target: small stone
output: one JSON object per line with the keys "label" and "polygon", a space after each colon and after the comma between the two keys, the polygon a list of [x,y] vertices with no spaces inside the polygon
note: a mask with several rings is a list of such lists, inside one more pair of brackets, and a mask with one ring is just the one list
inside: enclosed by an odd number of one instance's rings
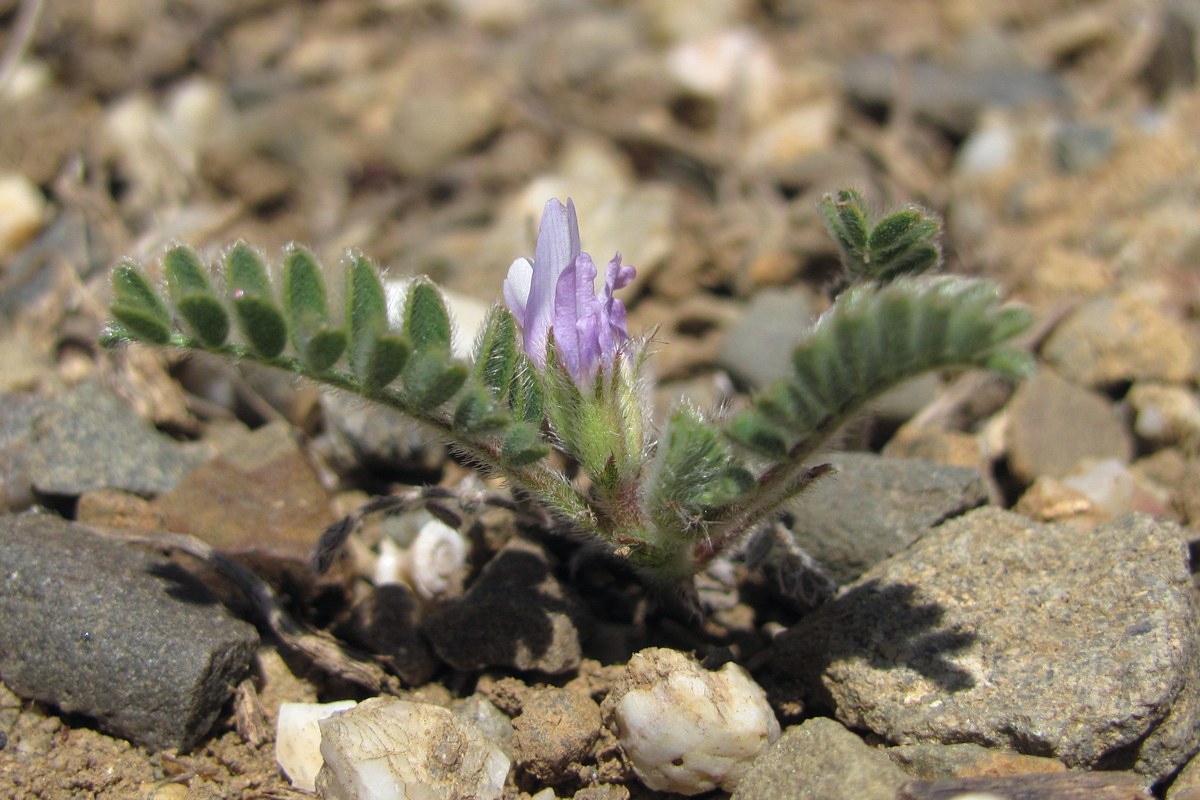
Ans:
{"label": "small stone", "polygon": [[1135,412],[1134,431],[1139,437],[1157,445],[1189,444],[1200,440],[1200,400],[1195,391],[1177,385],[1137,382],[1131,387],[1125,399]]}
{"label": "small stone", "polygon": [[423,621],[423,629],[438,656],[456,669],[469,671],[490,667],[509,667],[520,670],[534,670],[549,674],[560,674],[578,668],[582,655],[579,629],[585,619],[583,608],[553,573],[549,557],[538,545],[521,540],[513,540],[504,546],[488,563],[462,598],[432,611]]}
{"label": "small stone", "polygon": [[821,479],[798,498],[798,518],[793,526],[795,542],[821,564],[839,584],[849,582],[878,562],[911,545],[936,524],[985,503],[988,498],[978,469],[942,466],[917,459],[891,459],[864,453],[839,453],[828,459],[838,471]]}
{"label": "small stone", "polygon": [[639,779],[650,789],[687,795],[700,794],[718,788],[731,792],[748,772],[752,764],[780,734],[780,728],[764,692],[741,666],[730,662],[716,672],[709,671],[681,652],[662,648],[648,648],[631,657],[625,671],[603,703],[603,713]]}
{"label": "small stone", "polygon": [[882,449],[882,456],[893,458],[920,459],[945,466],[979,469],[985,461],[983,449],[978,436],[964,432],[914,425],[903,425]]}
{"label": "small stone", "polygon": [[1187,382],[1195,376],[1197,362],[1194,335],[1187,326],[1148,299],[1132,292],[1124,292],[1093,299],[1071,313],[1049,336],[1042,349],[1044,359],[1069,380],[1088,386],[1107,386],[1125,381],[1150,380],[1178,383]]}
{"label": "small stone", "polygon": [[323,763],[315,784],[322,800],[384,800],[388,798],[427,798],[472,797],[481,800],[500,800],[511,762],[478,728],[439,706],[384,697],[368,699],[349,710],[320,721]]}
{"label": "small stone", "polygon": [[499,124],[505,105],[506,92],[497,75],[485,69],[468,56],[468,49],[451,46],[446,41],[422,40],[408,49],[394,71],[381,77],[378,89],[379,111],[363,116],[375,150],[403,172],[412,175],[424,175],[440,168],[469,146],[483,139]]}
{"label": "small stone", "polygon": [[1114,771],[1096,772],[1069,772],[1058,774],[1017,775],[994,778],[958,778],[941,781],[917,781],[906,784],[896,796],[896,800],[1003,800],[1013,797],[1022,800],[1152,800],[1152,796],[1144,788],[1144,780],[1140,776]]}
{"label": "small stone", "polygon": [[819,313],[812,292],[803,288],[788,289],[768,289],[757,293],[745,307],[739,318],[729,329],[718,357],[718,364],[751,388],[762,388],[792,372],[791,353],[796,344],[809,332]]}
{"label": "small stone", "polygon": [[1017,136],[1008,120],[997,115],[985,116],[979,126],[969,135],[959,148],[955,163],[955,170],[958,175],[968,178],[980,178],[1007,169],[1015,160],[1017,149]]}
{"label": "small stone", "polygon": [[1133,443],[1124,423],[1111,402],[1104,396],[1063,378],[1055,371],[1043,367],[1032,377],[1019,386],[1008,407],[1007,447],[1011,469],[1020,482],[1029,483],[1040,476],[1061,477],[1076,468],[1081,460],[1113,458],[1125,462],[1132,458]]}
{"label": "small stone", "polygon": [[780,683],[779,702],[798,699],[834,708],[839,721],[899,744],[971,742],[1055,758],[1072,768],[1132,769],[1151,782],[1171,774],[1200,744],[1200,630],[1184,531],[1172,523],[1134,514],[1088,531],[1036,523],[1010,512],[985,507],[936,528],[907,550],[873,568],[834,599],[777,638],[772,674]]}
{"label": "small stone", "polygon": [[1167,516],[1170,512],[1170,494],[1164,489],[1154,485],[1134,471],[1127,465],[1116,459],[1091,460],[1085,458],[1073,472],[1062,478],[1062,484],[1086,497],[1094,511],[1100,512],[1106,518],[1112,518],[1134,511],[1160,516]]}
{"label": "small stone", "polygon": [[549,687],[532,694],[523,704],[521,712],[512,722],[514,734],[513,743],[516,763],[518,768],[540,783],[554,785],[570,778],[569,766],[584,759],[599,736],[602,724],[600,707],[584,692]]}
{"label": "small stone", "polygon": [[955,744],[925,744],[903,745],[889,748],[885,751],[895,764],[912,777],[922,780],[971,777],[995,777],[1019,774],[1042,773],[1057,773],[1066,771],[1066,766],[1056,759],[1018,753],[1008,750],[984,747],[973,743]]}
{"label": "small stone", "polygon": [[0,271],[4,270],[4,262],[20,249],[36,234],[43,224],[46,213],[46,202],[38,188],[24,176],[16,173],[0,174]]}
{"label": "small stone", "polygon": [[798,160],[829,149],[833,146],[838,122],[838,109],[833,97],[828,97],[786,111],[753,134],[745,146],[745,160],[750,167],[771,171],[786,168]]}
{"label": "small stone", "polygon": [[241,437],[211,461],[187,475],[177,486],[154,502],[155,510],[163,516],[170,531],[189,533],[225,551],[282,553],[306,560],[317,537],[334,519],[329,498],[307,455],[301,449],[289,424],[275,421]]}
{"label": "small stone", "polygon": [[1065,122],[1060,124],[1055,132],[1053,145],[1055,160],[1059,169],[1068,174],[1076,174],[1088,171],[1103,163],[1112,153],[1115,141],[1115,134],[1112,128],[1104,125],[1090,124],[1075,122]]}
{"label": "small stone", "polygon": [[697,96],[720,102],[737,97],[737,108],[751,120],[761,120],[774,113],[781,80],[781,71],[768,43],[749,28],[735,28],[717,32],[679,44],[668,53],[666,60],[667,71],[682,89]]}
{"label": "small stone", "polygon": [[276,761],[294,788],[314,793],[317,774],[324,762],[320,752],[321,736],[319,721],[355,707],[358,702],[351,700],[326,703],[284,703],[279,707],[275,741]]}
{"label": "small stone", "polygon": [[170,490],[192,469],[212,456],[207,448],[181,445],[155,430],[151,425],[135,415],[127,405],[91,380],[51,400],[38,411],[32,430],[32,443],[27,458],[29,478],[35,490],[44,494],[76,496],[93,489],[110,488],[121,489],[144,496],[152,496]]}
{"label": "small stone", "polygon": [[897,790],[907,779],[905,773],[892,763],[883,750],[870,746],[833,719],[819,717],[789,728],[755,763],[734,792],[732,800],[776,800],[783,797],[792,800],[894,800]]}
{"label": "small stone", "polygon": [[253,627],[230,616],[198,580],[161,554],[103,537],[85,527],[46,514],[0,517],[0,677],[17,694],[94,718],[102,729],[153,750],[171,748],[187,751],[207,734],[236,685],[247,672],[259,639]]}

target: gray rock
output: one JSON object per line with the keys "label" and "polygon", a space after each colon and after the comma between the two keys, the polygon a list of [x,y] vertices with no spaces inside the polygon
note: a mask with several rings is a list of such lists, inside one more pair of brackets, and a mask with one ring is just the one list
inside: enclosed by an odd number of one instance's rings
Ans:
{"label": "gray rock", "polygon": [[7,510],[20,510],[33,504],[34,500],[28,463],[33,443],[33,426],[47,402],[33,394],[19,393],[0,395],[0,500]]}
{"label": "gray rock", "polygon": [[237,683],[245,676],[259,640],[255,628],[229,615],[195,579],[163,555],[100,536],[88,528],[48,515],[0,516],[0,678],[17,694],[94,718],[102,729],[151,749],[190,749],[208,732]]}
{"label": "gray rock", "polygon": [[892,763],[884,751],[871,747],[836,721],[828,718],[815,718],[790,728],[755,762],[750,771],[739,783],[733,795],[733,800],[777,800],[782,797],[800,800],[893,800],[898,790],[908,779],[905,773]]}
{"label": "gray rock", "polygon": [[396,410],[343,392],[324,392],[320,399],[327,427],[320,443],[324,455],[335,468],[344,471],[356,469],[393,471],[403,473],[432,474],[441,470],[447,459],[446,448]]}
{"label": "gray rock", "polygon": [[986,491],[977,469],[947,466],[917,459],[887,458],[865,453],[838,453],[830,459],[838,472],[819,481],[799,497],[794,532],[796,543],[820,563],[839,584],[854,580],[872,565],[908,547],[933,526],[986,502]]}
{"label": "gray rock", "polygon": [[514,540],[504,546],[485,567],[463,597],[428,614],[423,621],[423,629],[438,656],[456,669],[467,671],[490,667],[507,667],[559,675],[577,668],[582,656],[579,627],[585,622],[583,607],[554,576],[549,558],[541,548],[529,542]]}
{"label": "gray rock", "polygon": [[1060,124],[1054,134],[1054,155],[1057,166],[1065,173],[1081,173],[1100,165],[1112,154],[1116,135],[1110,126],[1073,122],[1065,122]]}
{"label": "gray rock", "polygon": [[743,311],[741,317],[729,330],[718,356],[720,366],[751,387],[763,387],[792,372],[790,355],[794,346],[811,328],[817,317],[811,292],[798,288],[765,290],[756,294]]}
{"label": "gray rock", "polygon": [[894,763],[915,779],[933,781],[952,778],[1038,773],[1057,773],[1066,771],[1066,766],[1056,759],[1027,755],[971,743],[943,744],[925,743],[892,747],[885,750]]}
{"label": "gray rock", "polygon": [[1041,476],[1061,477],[1073,471],[1083,459],[1116,459],[1127,464],[1133,453],[1133,441],[1128,429],[1111,402],[1102,395],[1064,379],[1052,370],[1043,367],[1017,389],[1008,407],[1007,445],[1010,467],[1019,480],[1028,483]]}
{"label": "gray rock", "polygon": [[1134,292],[1125,292],[1115,295],[1097,297],[1079,307],[1058,325],[1042,346],[1043,358],[1069,380],[1086,385],[1101,387],[1134,380],[1159,380],[1167,382],[1187,382],[1195,376],[1197,365],[1195,335],[1186,324],[1152,300]]}
{"label": "gray rock", "polygon": [[90,490],[105,488],[119,489],[145,496],[155,495],[171,489],[191,470],[213,455],[206,447],[184,445],[174,441],[137,416],[129,406],[94,382],[88,381],[48,402],[33,421],[30,447],[27,458],[28,478],[36,492],[55,495],[79,495]]}
{"label": "gray rock", "polygon": [[1078,772],[990,777],[958,778],[940,781],[914,781],[904,786],[895,800],[963,800],[969,798],[1004,800],[1152,800],[1152,796],[1143,788],[1144,781],[1139,776],[1123,772],[1104,771],[1100,772]]}
{"label": "gray rock", "polygon": [[1174,524],[1135,514],[1088,532],[1033,522],[1014,513],[986,507],[939,527],[905,552],[873,568],[838,597],[779,637],[773,664],[781,703],[802,699],[836,708],[836,716],[850,727],[868,729],[897,744],[970,742],[1057,758],[1072,767],[1132,769],[1152,780],[1167,776],[1200,746],[1200,698],[1200,634],[1184,532]]}
{"label": "gray rock", "polygon": [[913,111],[949,131],[962,135],[970,133],[983,110],[994,107],[1015,108],[1037,105],[1066,106],[1070,98],[1067,87],[1053,74],[1019,65],[995,65],[977,68],[955,69],[926,61],[904,63],[889,55],[869,55],[852,62],[843,72],[843,83],[850,95],[862,103],[891,106],[901,86]]}

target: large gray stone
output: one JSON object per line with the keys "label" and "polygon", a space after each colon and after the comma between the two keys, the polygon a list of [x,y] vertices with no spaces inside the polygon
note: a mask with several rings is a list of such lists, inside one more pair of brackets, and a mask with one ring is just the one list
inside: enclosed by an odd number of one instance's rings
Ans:
{"label": "large gray stone", "polygon": [[745,308],[737,322],[730,327],[718,356],[718,364],[750,387],[761,388],[792,372],[790,351],[810,330],[819,315],[811,291],[802,288],[765,290],[757,293]]}
{"label": "large gray stone", "polygon": [[50,515],[0,516],[0,678],[17,694],[93,718],[105,730],[151,749],[189,749],[208,732],[237,683],[245,676],[259,639],[253,627],[231,616],[198,581],[163,555],[102,536],[87,528]]}
{"label": "large gray stone", "polygon": [[1184,533],[1176,524],[1134,514],[1090,531],[1039,524],[1011,512],[986,507],[935,529],[908,550],[870,570],[835,599],[779,637],[773,667],[781,701],[833,706],[839,719],[853,728],[868,729],[896,744],[971,742],[1061,759],[1067,766],[1135,770],[1153,781],[1167,776],[1200,747],[1200,631]]}
{"label": "large gray stone", "polygon": [[815,718],[790,728],[755,762],[750,771],[739,783],[733,795],[733,800],[777,800],[782,797],[797,800],[893,800],[899,788],[910,779],[882,750],[871,747],[836,721],[828,718]]}
{"label": "large gray stone", "polygon": [[800,496],[796,504],[796,522],[793,526],[796,542],[820,563],[839,584],[855,579],[872,565],[908,547],[933,526],[986,502],[987,497],[981,476],[976,469],[940,465],[919,459],[886,458],[866,453],[840,453],[830,458],[838,472],[822,479]]}
{"label": "large gray stone", "polygon": [[213,456],[208,448],[201,445],[188,446],[172,440],[137,415],[127,404],[94,382],[85,382],[47,403],[32,422],[30,434],[31,443],[26,459],[29,481],[37,492],[54,495],[79,495],[92,489],[115,488],[145,496],[151,496],[169,490],[189,471]]}

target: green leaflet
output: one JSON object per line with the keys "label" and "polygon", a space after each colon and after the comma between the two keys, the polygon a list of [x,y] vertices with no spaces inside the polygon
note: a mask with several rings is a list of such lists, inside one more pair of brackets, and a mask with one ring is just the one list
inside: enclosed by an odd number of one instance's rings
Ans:
{"label": "green leaflet", "polygon": [[753,476],[736,460],[713,424],[688,408],[680,408],[673,411],[665,427],[646,492],[647,508],[652,520],[662,529],[686,531],[691,534],[703,534],[707,519],[713,510],[729,502],[754,484]]}
{"label": "green leaflet", "polygon": [[406,299],[404,315],[404,332],[416,352],[439,350],[448,354],[451,348],[452,330],[450,319],[443,299],[439,290],[426,279],[418,279],[411,285]]}
{"label": "green leaflet", "polygon": [[509,394],[516,376],[519,360],[516,320],[507,309],[494,304],[489,311],[477,337],[473,370],[473,377],[483,385],[489,388],[495,397],[502,398]]}
{"label": "green leaflet", "polygon": [[385,387],[402,372],[411,350],[409,343],[402,338],[388,333],[387,308],[386,299],[382,285],[375,269],[365,258],[356,255],[351,257],[346,269],[346,314],[349,332],[349,359],[351,370],[357,379],[370,391],[377,391]]}
{"label": "green leaflet", "polygon": [[231,328],[229,317],[223,305],[216,295],[207,276],[207,271],[193,249],[183,246],[176,246],[169,249],[163,259],[163,269],[172,303],[194,336],[206,347],[216,348],[224,344]]}
{"label": "green leaflet", "polygon": [[297,248],[288,251],[283,264],[283,308],[290,339],[302,363],[315,372],[323,372],[333,366],[346,350],[348,337],[344,330],[331,327],[327,294],[320,265],[307,251]]}
{"label": "green leaflet", "polygon": [[271,289],[265,266],[258,254],[245,244],[239,242],[228,251],[225,258],[226,281],[228,293],[235,312],[239,327],[252,349],[261,356],[269,359],[279,355],[287,344],[287,323],[271,297]]}
{"label": "green leaflet", "polygon": [[126,262],[119,265],[113,272],[112,279],[114,298],[111,312],[114,319],[126,331],[134,337],[150,343],[162,345],[169,341],[172,327],[170,314],[162,299],[145,278],[131,263]]}

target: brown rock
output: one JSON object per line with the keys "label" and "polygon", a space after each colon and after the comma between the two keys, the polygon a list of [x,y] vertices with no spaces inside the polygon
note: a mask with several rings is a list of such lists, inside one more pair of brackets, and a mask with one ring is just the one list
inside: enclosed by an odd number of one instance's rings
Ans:
{"label": "brown rock", "polygon": [[583,692],[554,688],[547,688],[533,694],[524,704],[521,713],[513,720],[514,736],[514,755],[517,766],[535,780],[545,784],[557,784],[571,777],[570,765],[584,760],[599,736],[602,722],[600,706]]}
{"label": "brown rock", "polygon": [[250,434],[192,473],[153,504],[173,531],[192,534],[221,549],[232,552],[262,551],[289,553],[304,559],[323,529],[334,520],[328,496],[317,475],[286,423],[272,423]]}
{"label": "brown rock", "polygon": [[1133,448],[1131,437],[1113,405],[1102,395],[1066,380],[1053,370],[1042,368],[1018,389],[1009,405],[1008,450],[1012,471],[1021,481],[1028,483],[1043,475],[1061,477],[1072,471],[1083,458],[1115,458],[1127,463],[1132,456]]}

